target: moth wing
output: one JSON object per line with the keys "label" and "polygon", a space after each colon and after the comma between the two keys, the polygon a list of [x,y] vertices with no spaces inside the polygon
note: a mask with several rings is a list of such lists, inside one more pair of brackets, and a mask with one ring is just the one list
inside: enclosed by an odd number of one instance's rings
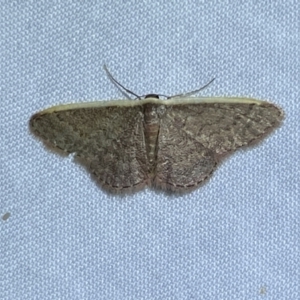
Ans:
{"label": "moth wing", "polygon": [[96,177],[100,184],[106,189],[113,192],[134,191],[141,188],[146,185],[149,179],[148,172],[148,166],[143,129],[143,118],[141,113],[142,107],[137,105],[135,106],[114,106],[84,107],[68,109],[64,106],[58,106],[56,111],[55,107],[41,112],[33,116],[30,121],[30,127],[35,134],[53,146],[63,150],[68,153],[75,153],[80,159],[92,172]]}
{"label": "moth wing", "polygon": [[180,104],[170,105],[166,105],[166,110],[162,117],[158,141],[157,161],[156,174],[154,179],[155,185],[168,189],[175,190],[184,190],[195,187],[212,174],[219,160],[222,156],[254,141],[260,139],[274,127],[278,125],[283,117],[282,111],[277,107],[271,103],[255,100],[239,98],[207,98],[201,99],[201,102],[195,99],[195,103],[190,103],[184,104],[184,97]]}

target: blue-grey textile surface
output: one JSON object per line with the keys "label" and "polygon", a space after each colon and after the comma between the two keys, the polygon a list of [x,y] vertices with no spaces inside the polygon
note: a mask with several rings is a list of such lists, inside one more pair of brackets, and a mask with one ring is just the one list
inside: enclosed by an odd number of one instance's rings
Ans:
{"label": "blue-grey textile surface", "polygon": [[[0,251],[0,299],[291,299],[300,299],[300,75],[300,6],[298,1],[66,1],[7,1],[1,1],[0,20],[0,91],[1,99],[0,122],[1,126]],[[282,126],[257,146],[238,151],[224,162],[205,185],[189,194],[178,196],[149,189],[124,197],[113,196],[100,189],[87,172],[70,157],[64,158],[49,151],[28,131],[28,120],[33,113],[55,104],[62,103],[123,98],[122,94],[111,84],[103,70],[104,62],[118,80],[138,94],[159,93],[170,95],[199,88],[215,76],[217,80],[200,94],[207,95],[248,96],[272,101],[284,109],[286,116]]]}

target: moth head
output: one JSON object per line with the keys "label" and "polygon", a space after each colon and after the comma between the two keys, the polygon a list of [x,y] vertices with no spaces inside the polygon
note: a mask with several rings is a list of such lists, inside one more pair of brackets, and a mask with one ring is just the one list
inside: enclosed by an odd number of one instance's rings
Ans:
{"label": "moth head", "polygon": [[145,95],[144,99],[145,97],[145,99],[150,98],[154,98],[159,99],[159,95],[155,94],[149,94]]}

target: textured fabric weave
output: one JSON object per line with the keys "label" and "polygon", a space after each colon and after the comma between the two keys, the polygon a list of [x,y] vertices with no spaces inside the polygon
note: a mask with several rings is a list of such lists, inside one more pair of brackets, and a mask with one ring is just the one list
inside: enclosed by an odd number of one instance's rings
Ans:
{"label": "textured fabric weave", "polygon": [[[300,100],[300,44],[299,23],[300,7],[297,1],[202,1],[19,1],[3,0],[0,6],[0,122],[1,126],[0,211],[0,299],[264,299],[300,299],[300,155]],[[239,151],[224,162],[205,185],[192,193],[181,196],[170,195],[149,188],[131,196],[117,197],[104,193],[80,165],[73,163],[72,157],[65,158],[50,152],[29,133],[28,124],[30,116],[41,109],[61,103],[124,98],[109,81],[102,68],[105,62],[117,80],[138,94],[159,93],[170,95],[195,90],[216,76],[216,81],[200,95],[248,96],[272,101],[284,109],[286,116],[282,126],[256,147]]]}

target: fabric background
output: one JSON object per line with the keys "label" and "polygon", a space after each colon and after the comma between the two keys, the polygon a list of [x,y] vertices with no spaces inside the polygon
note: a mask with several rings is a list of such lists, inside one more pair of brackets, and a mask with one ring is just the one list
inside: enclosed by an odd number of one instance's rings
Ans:
{"label": "fabric background", "polygon": [[[300,232],[299,175],[300,44],[299,27],[300,6],[298,1],[148,1],[8,1],[1,1],[0,30],[1,159],[0,215],[11,214],[7,220],[0,219],[0,299],[300,299]],[[238,151],[224,162],[205,185],[192,193],[182,196],[170,195],[151,189],[146,189],[131,196],[119,197],[108,194],[99,188],[82,167],[72,161],[72,157],[65,158],[48,151],[28,130],[28,120],[32,114],[44,108],[61,103],[124,98],[111,83],[102,68],[104,62],[119,81],[138,94],[159,93],[170,95],[199,88],[215,76],[217,80],[200,95],[248,96],[272,101],[284,109],[286,116],[282,126],[256,147]]]}

